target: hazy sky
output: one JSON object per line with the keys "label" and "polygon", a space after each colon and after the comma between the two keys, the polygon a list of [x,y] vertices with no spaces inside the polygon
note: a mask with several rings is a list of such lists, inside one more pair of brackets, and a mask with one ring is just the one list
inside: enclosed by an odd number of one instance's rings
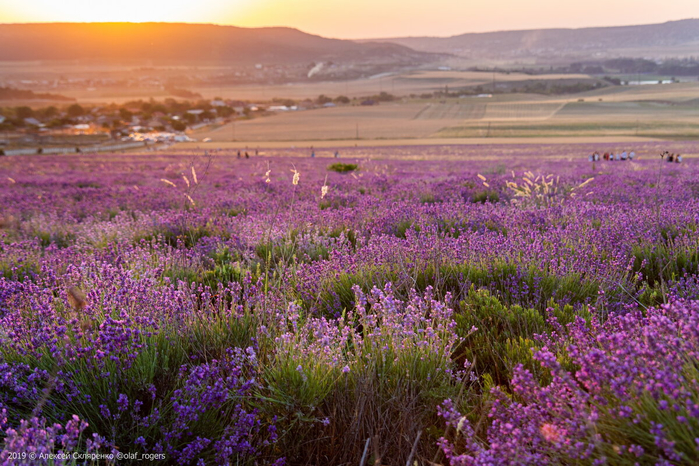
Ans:
{"label": "hazy sky", "polygon": [[699,0],[473,0],[0,0],[0,22],[134,21],[191,22],[226,24],[251,27],[264,26],[288,26],[328,37],[347,38],[363,38],[420,35],[445,36],[463,33],[515,29],[598,26],[644,24],[699,17]]}

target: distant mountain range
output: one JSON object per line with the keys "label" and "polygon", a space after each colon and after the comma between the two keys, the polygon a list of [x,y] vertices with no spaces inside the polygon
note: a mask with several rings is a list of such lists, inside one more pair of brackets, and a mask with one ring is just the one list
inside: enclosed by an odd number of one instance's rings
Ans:
{"label": "distant mountain range", "polygon": [[340,63],[346,71],[356,63],[381,71],[438,62],[448,55],[480,60],[496,59],[507,61],[530,59],[547,62],[624,57],[682,57],[699,55],[699,18],[658,24],[632,26],[571,29],[546,29],[464,34],[447,38],[422,37],[388,38],[356,41],[324,38],[287,27],[249,28],[203,24],[161,23],[78,23],[0,24],[0,61],[26,61],[63,60],[114,63],[134,62],[177,65],[207,64],[228,65],[272,64],[306,66],[313,63]]}
{"label": "distant mountain range", "polygon": [[356,62],[392,65],[418,64],[436,60],[435,54],[415,51],[403,46],[386,42],[359,42],[326,38],[283,27],[259,28],[245,28],[204,24],[158,23],[45,23],[41,24],[0,24],[0,60],[26,61],[37,60],[77,60],[115,62],[149,61],[155,64],[275,64],[307,64],[311,62]]}
{"label": "distant mountain range", "polygon": [[699,19],[687,19],[659,24],[613,27],[598,27],[574,29],[543,29],[464,34],[445,38],[429,37],[414,37],[377,39],[372,41],[399,44],[417,51],[448,54],[477,59],[496,59],[513,60],[527,58],[562,59],[638,57],[699,56]]}

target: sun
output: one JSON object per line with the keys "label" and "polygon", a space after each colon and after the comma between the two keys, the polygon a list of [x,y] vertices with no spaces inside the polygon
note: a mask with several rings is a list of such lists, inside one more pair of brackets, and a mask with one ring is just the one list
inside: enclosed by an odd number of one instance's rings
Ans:
{"label": "sun", "polygon": [[0,22],[198,22],[217,23],[216,18],[224,14],[230,16],[231,11],[248,5],[251,0],[205,0],[201,1],[183,0],[29,0],[25,2],[14,2],[10,8],[0,12]]}

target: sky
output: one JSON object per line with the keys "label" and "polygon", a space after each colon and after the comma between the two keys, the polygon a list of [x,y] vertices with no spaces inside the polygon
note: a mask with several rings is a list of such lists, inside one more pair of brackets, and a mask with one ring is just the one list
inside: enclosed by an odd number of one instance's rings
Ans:
{"label": "sky", "polygon": [[0,0],[0,23],[67,22],[143,22],[147,21],[209,23],[249,27],[272,26],[287,26],[327,37],[350,39],[413,36],[448,36],[471,32],[562,27],[577,27],[645,24],[699,17],[699,0],[693,0],[403,0]]}

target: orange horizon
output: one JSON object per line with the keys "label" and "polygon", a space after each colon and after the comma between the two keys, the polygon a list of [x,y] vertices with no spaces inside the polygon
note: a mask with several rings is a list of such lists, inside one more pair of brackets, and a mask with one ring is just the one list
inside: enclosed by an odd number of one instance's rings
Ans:
{"label": "orange horizon", "polygon": [[276,27],[295,28],[307,33],[331,38],[356,39],[419,36],[442,37],[471,33],[560,28],[572,29],[653,24],[699,17],[699,8],[695,6],[695,0],[668,0],[663,3],[662,11],[657,11],[657,3],[649,0],[590,0],[584,5],[562,5],[556,0],[534,0],[524,3],[517,0],[473,0],[467,4],[452,5],[452,0],[431,0],[427,6],[423,0],[338,0],[330,6],[323,0],[244,0],[202,0],[195,6],[188,0],[122,0],[118,5],[96,2],[86,5],[80,0],[64,0],[58,4],[52,0],[25,0],[24,2],[0,7],[0,24],[86,23],[147,23],[202,24],[245,28]]}

